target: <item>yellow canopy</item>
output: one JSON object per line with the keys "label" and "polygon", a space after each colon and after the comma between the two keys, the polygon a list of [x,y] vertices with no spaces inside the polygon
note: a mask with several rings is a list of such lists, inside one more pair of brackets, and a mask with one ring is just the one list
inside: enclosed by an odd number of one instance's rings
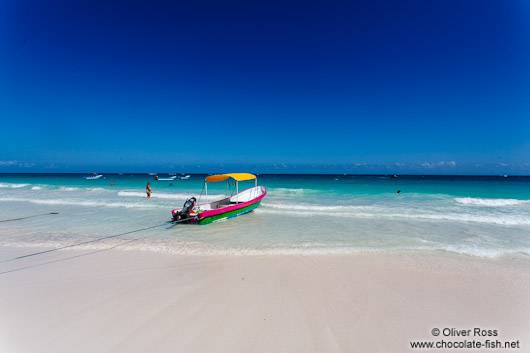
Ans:
{"label": "yellow canopy", "polygon": [[248,173],[229,173],[231,174],[215,175],[209,176],[204,180],[207,182],[216,182],[225,180],[229,178],[230,177],[236,180],[237,181],[242,181],[256,179],[256,176]]}

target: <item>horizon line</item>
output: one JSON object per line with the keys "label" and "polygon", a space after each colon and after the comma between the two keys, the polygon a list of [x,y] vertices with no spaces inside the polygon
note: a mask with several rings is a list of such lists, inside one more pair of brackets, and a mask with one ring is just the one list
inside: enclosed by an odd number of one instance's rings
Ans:
{"label": "horizon line", "polygon": [[[251,173],[249,174],[262,175],[289,175],[322,176],[394,176],[392,175],[401,176],[433,176],[456,177],[463,177],[461,176],[471,177],[530,177],[530,175],[514,174],[416,174],[378,173],[321,173]],[[98,174],[117,175],[176,175],[181,174],[198,175],[228,174],[226,173],[192,173],[194,172],[186,173],[148,172],[98,172]],[[90,174],[91,172],[82,173],[84,172],[12,172],[8,173],[4,172],[0,172],[0,175],[27,174],[60,174],[83,175]]]}

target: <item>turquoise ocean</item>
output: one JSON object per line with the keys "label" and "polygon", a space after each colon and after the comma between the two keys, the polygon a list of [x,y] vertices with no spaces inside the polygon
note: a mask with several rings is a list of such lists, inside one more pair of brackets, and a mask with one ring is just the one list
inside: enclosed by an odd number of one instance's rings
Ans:
{"label": "turquoise ocean", "polygon": [[[260,207],[247,215],[204,226],[169,223],[172,209],[180,208],[187,198],[200,195],[206,175],[191,174],[188,180],[157,181],[154,174],[106,174],[103,178],[87,181],[82,174],[0,174],[0,246],[31,247],[38,248],[101,249],[135,250],[181,254],[225,254],[248,255],[273,254],[339,254],[412,250],[437,250],[484,257],[496,257],[515,254],[530,256],[530,177],[476,176],[407,176],[307,175],[258,175],[258,184],[267,187],[268,193]],[[226,183],[208,184],[209,200],[220,198],[226,194]],[[146,199],[145,188],[149,181],[153,191],[151,199]],[[240,190],[253,185],[253,181],[240,183]],[[168,174],[159,174],[164,179]]]}

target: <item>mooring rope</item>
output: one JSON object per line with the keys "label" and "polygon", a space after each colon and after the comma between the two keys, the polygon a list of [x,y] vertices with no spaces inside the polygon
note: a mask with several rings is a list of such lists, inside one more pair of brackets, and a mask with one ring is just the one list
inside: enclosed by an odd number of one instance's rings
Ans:
{"label": "mooring rope", "polygon": [[123,245],[134,241],[138,239],[132,239],[119,244],[117,244],[108,248],[96,250],[89,253],[76,254],[76,255],[64,258],[57,259],[42,263],[34,264],[27,266],[13,269],[2,272],[0,272],[0,275],[23,270],[48,264],[55,263],[85,256],[110,250]]}
{"label": "mooring rope", "polygon": [[[181,223],[187,221],[193,217],[188,218],[176,221],[170,221],[148,227],[138,229],[118,234],[112,235],[91,240],[73,244],[46,250],[25,255],[18,256],[10,259],[0,261],[0,263],[4,263],[25,258],[38,255],[52,252],[81,245],[92,243],[103,240],[117,237],[138,232],[155,228],[163,226],[169,223],[175,223],[173,224]],[[36,217],[37,215],[30,217]],[[134,239],[130,241],[138,240]],[[57,214],[55,213],[49,213],[52,214]]]}
{"label": "mooring rope", "polygon": [[118,234],[112,235],[91,240],[73,244],[55,248],[42,251],[20,256],[5,260],[0,261],[0,263],[3,263],[12,261],[29,257],[64,249],[87,244],[92,243],[103,240],[117,237],[138,232],[163,226],[163,225],[167,225],[168,222],[164,222],[164,223],[152,226],[139,229]]}
{"label": "mooring rope", "polygon": [[47,213],[35,215],[25,217],[10,219],[4,220],[0,220],[0,224],[2,222],[6,222],[22,220],[37,217],[47,215],[53,215],[60,214],[57,212],[51,212]]}

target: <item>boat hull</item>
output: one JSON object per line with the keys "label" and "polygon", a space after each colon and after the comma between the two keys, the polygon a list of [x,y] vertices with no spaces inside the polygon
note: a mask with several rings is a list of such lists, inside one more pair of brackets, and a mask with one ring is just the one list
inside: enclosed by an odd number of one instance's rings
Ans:
{"label": "boat hull", "polygon": [[202,225],[211,223],[239,216],[252,211],[260,205],[261,200],[259,200],[250,205],[221,213],[209,216],[208,215],[204,216],[203,214],[212,212],[207,211],[202,213],[198,216],[197,224]]}
{"label": "boat hull", "polygon": [[[202,225],[208,224],[236,217],[251,212],[259,206],[267,191],[265,187],[259,186],[261,193],[260,195],[249,200],[237,203],[237,201],[230,201],[233,200],[237,200],[239,194],[240,199],[245,197],[245,193],[253,192],[251,191],[256,188],[248,189],[236,195],[209,204],[196,206],[188,214],[182,217],[187,217],[184,222]],[[182,209],[176,209],[172,211],[173,220],[177,220]],[[231,204],[224,207],[217,207],[221,204],[230,202]],[[207,210],[200,210],[203,206],[207,206]]]}
{"label": "boat hull", "polygon": [[230,206],[212,210],[204,211],[198,214],[195,218],[195,223],[202,225],[220,221],[226,219],[232,218],[252,211],[260,205],[261,201],[265,196],[267,192],[266,188],[262,187],[263,193],[257,197],[249,201],[236,204]]}

